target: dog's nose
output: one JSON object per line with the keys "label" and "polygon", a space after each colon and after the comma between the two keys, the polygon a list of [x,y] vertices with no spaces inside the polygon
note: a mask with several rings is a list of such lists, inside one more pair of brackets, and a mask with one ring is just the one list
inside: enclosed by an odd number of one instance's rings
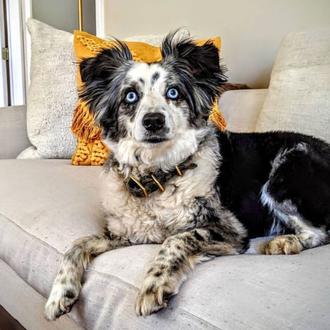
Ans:
{"label": "dog's nose", "polygon": [[165,123],[165,116],[161,113],[149,113],[145,115],[144,114],[143,120],[142,122],[145,129],[151,132],[156,132],[160,130],[164,127]]}

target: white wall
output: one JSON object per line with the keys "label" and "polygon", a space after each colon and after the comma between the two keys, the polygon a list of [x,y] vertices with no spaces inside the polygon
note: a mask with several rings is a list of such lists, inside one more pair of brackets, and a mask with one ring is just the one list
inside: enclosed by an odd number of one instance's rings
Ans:
{"label": "white wall", "polygon": [[284,35],[291,31],[330,26],[330,0],[142,0],[138,1],[128,0],[105,0],[105,33],[120,38],[143,34],[162,34],[179,27],[188,27],[194,36],[203,37],[220,35],[223,41],[222,56],[229,70],[228,74],[231,82],[247,83],[252,87],[262,88],[268,85],[271,68],[280,42]]}

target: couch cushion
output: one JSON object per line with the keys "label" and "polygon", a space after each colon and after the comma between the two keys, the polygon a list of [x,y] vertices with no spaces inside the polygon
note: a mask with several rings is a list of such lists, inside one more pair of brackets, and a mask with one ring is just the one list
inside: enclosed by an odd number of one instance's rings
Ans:
{"label": "couch cushion", "polygon": [[280,130],[289,130],[316,136],[330,142],[330,132],[329,128],[330,118],[330,28],[313,31],[294,33],[289,34],[283,41],[276,60],[272,73],[268,94],[257,124],[257,131]]}
{"label": "couch cushion", "polygon": [[[330,246],[308,250],[296,256],[272,256],[246,255],[218,258],[198,266],[194,272],[183,286],[178,296],[171,301],[168,309],[146,318],[136,318],[134,311],[134,300],[146,269],[158,249],[156,245],[144,245],[119,249],[105,253],[94,260],[85,274],[85,281],[80,299],[69,315],[74,320],[81,326],[90,329],[250,329],[264,329],[294,328],[299,329],[326,329],[330,321],[329,311],[330,305],[329,261],[330,253]],[[49,292],[63,253],[77,237],[101,231],[103,224],[98,193],[97,181],[101,169],[96,167],[72,167],[68,161],[54,160],[1,160],[0,165],[0,258],[4,261],[23,279],[40,294],[46,297]]]}
{"label": "couch cushion", "polygon": [[61,31],[34,19],[29,19],[27,24],[31,38],[31,68],[30,83],[27,95],[27,126],[28,136],[33,147],[26,149],[24,153],[20,154],[20,158],[70,158],[76,146],[76,140],[70,129],[73,114],[77,99],[77,93],[75,81],[76,65],[73,50],[73,35],[65,31]]}

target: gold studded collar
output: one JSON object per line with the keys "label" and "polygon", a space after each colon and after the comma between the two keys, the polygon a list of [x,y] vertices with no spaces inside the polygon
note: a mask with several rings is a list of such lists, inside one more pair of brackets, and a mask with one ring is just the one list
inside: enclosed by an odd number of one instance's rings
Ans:
{"label": "gold studded collar", "polygon": [[176,176],[183,176],[186,170],[192,169],[198,166],[191,162],[191,156],[187,159],[169,171],[164,171],[160,169],[152,173],[149,173],[140,177],[135,176],[131,174],[125,181],[125,185],[127,189],[133,196],[138,197],[148,197],[152,193],[156,191],[164,192],[166,188],[166,183],[171,179]]}

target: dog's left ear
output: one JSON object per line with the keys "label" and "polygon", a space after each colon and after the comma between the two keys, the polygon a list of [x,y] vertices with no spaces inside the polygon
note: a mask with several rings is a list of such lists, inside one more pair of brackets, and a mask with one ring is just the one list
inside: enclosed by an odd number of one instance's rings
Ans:
{"label": "dog's left ear", "polygon": [[177,32],[165,36],[162,46],[162,54],[164,61],[169,61],[180,70],[184,76],[187,67],[190,72],[190,76],[195,82],[200,91],[203,95],[204,102],[203,107],[211,107],[215,99],[219,94],[219,86],[228,80],[224,73],[224,68],[220,65],[219,50],[210,39],[202,45],[196,45],[191,38],[180,38],[177,36]]}

